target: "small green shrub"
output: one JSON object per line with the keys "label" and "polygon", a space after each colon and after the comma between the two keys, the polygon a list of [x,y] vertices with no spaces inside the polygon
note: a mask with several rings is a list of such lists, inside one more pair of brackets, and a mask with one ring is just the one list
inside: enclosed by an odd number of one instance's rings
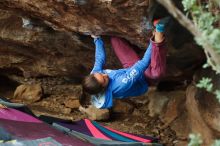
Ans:
{"label": "small green shrub", "polygon": [[[201,32],[201,36],[195,38],[196,42],[200,45],[205,47],[204,43],[211,45],[212,48],[214,48],[215,53],[220,53],[220,25],[220,17],[219,12],[217,12],[218,15],[214,14],[212,10],[213,6],[218,7],[218,11],[220,8],[220,5],[219,0],[182,0],[182,3],[185,11],[187,12],[186,15],[191,18],[194,24],[199,30]],[[220,90],[214,90],[211,78],[209,78],[203,77],[196,86],[200,88],[204,88],[206,91],[214,93],[220,104]],[[198,134],[190,134],[189,137],[190,137],[190,141],[188,145],[189,146],[199,146],[202,144],[202,140],[200,135]],[[217,64],[213,63],[212,60],[208,54],[206,54],[207,58],[207,62],[203,67],[205,68],[209,66],[218,73],[220,73],[220,69]],[[211,145],[214,146],[220,146],[220,140],[215,140],[215,142]]]}

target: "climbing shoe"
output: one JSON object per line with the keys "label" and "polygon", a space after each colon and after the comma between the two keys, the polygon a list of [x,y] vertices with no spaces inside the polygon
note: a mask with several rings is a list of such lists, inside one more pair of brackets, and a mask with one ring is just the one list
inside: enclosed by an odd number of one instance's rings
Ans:
{"label": "climbing shoe", "polygon": [[168,16],[161,19],[158,19],[153,21],[154,27],[155,27],[157,32],[164,32],[166,27],[169,22],[171,18],[171,17]]}

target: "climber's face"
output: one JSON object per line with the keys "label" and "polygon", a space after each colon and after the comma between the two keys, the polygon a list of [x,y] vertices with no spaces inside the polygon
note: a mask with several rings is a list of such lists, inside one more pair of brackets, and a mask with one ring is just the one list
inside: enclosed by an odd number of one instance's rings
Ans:
{"label": "climber's face", "polygon": [[106,74],[99,73],[95,73],[94,76],[100,84],[104,87],[106,87],[108,85],[109,79],[108,75]]}

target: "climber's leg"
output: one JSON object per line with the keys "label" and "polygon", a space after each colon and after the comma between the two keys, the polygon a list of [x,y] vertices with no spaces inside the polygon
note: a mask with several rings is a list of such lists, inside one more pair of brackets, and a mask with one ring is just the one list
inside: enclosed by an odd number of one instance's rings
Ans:
{"label": "climber's leg", "polygon": [[111,43],[114,51],[116,55],[120,61],[123,66],[123,68],[127,68],[130,67],[136,63],[139,59],[138,55],[137,54],[133,49],[133,47],[125,40],[121,38],[117,37],[111,37]]}

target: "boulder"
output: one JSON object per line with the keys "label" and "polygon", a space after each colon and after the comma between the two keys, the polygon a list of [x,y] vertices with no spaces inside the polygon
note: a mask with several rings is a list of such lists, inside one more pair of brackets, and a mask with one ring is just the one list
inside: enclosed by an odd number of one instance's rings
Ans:
{"label": "boulder", "polygon": [[17,87],[14,93],[14,99],[13,97],[14,102],[15,100],[19,100],[23,102],[32,103],[40,100],[43,95],[43,91],[41,85],[39,84],[35,84],[31,85],[21,85]]}
{"label": "boulder", "polygon": [[107,109],[99,109],[91,105],[89,107],[85,108],[81,106],[80,105],[79,109],[82,113],[86,114],[89,119],[94,120],[108,120],[110,115],[109,112],[109,110]]}

